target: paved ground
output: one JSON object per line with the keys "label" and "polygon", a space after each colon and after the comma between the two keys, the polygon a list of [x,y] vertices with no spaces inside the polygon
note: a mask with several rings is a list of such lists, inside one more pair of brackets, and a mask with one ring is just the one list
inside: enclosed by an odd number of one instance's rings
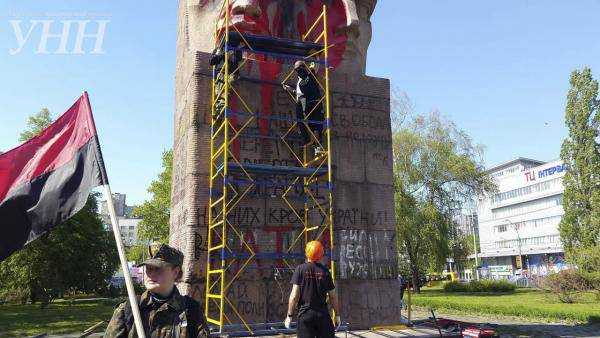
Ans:
{"label": "paved ground", "polygon": [[[589,325],[562,323],[543,323],[527,321],[522,318],[514,317],[480,316],[466,315],[441,312],[436,312],[436,316],[451,319],[468,322],[479,323],[489,323],[496,327],[501,334],[501,338],[520,337],[600,337],[600,324]],[[416,327],[411,329],[399,330],[398,329],[382,331],[354,331],[347,334],[342,332],[336,336],[342,338],[384,338],[407,337],[439,337],[437,330],[428,328]],[[413,319],[422,319],[430,317],[430,313],[423,309],[416,309],[413,313]],[[63,335],[61,336],[47,336],[50,338],[75,338],[79,335]],[[99,333],[88,337],[99,338],[103,335]],[[291,335],[285,336],[281,335],[277,337],[296,337]]]}

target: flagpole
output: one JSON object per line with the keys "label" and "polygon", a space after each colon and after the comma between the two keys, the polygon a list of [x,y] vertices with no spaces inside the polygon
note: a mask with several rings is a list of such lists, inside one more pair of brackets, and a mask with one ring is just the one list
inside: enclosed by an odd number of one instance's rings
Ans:
{"label": "flagpole", "polygon": [[141,338],[145,338],[145,334],[135,292],[131,276],[128,267],[123,244],[114,205],[112,198],[112,193],[109,184],[105,184],[105,193],[107,197],[107,205],[108,207],[114,235],[122,268],[129,300],[133,314],[137,337]]}
{"label": "flagpole", "polygon": [[88,93],[85,90],[82,95],[88,111],[90,125],[88,126],[96,137],[96,159],[98,167],[100,171],[101,181],[104,186],[113,232],[124,277],[130,305],[133,313],[135,327],[138,338],[146,338],[138,305],[137,298],[127,263],[124,247],[122,242],[120,230],[112,198],[112,193],[109,185],[105,167],[94,120]]}

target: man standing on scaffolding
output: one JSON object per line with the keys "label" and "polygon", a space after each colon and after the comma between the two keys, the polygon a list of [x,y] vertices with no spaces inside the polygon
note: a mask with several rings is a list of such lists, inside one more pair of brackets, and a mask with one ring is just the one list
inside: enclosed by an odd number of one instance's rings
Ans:
{"label": "man standing on scaffolding", "polygon": [[308,122],[298,122],[304,146],[306,146],[312,142],[311,133],[312,131],[318,142],[315,148],[315,156],[323,152],[322,143],[322,134],[324,118],[322,103],[322,96],[319,83],[315,77],[316,68],[312,65],[308,68],[303,61],[295,61],[294,68],[298,77],[297,84],[295,89],[287,84],[283,84],[284,89],[288,90],[296,95],[296,120],[308,120]]}
{"label": "man standing on scaffolding", "polygon": [[306,244],[305,252],[307,261],[296,268],[291,280],[293,286],[289,298],[288,309],[288,313],[284,323],[285,327],[290,329],[292,316],[297,307],[298,311],[297,330],[297,338],[330,338],[335,337],[335,329],[328,311],[327,302],[327,295],[336,315],[336,325],[341,325],[339,303],[332,277],[328,269],[319,262],[324,257],[324,249],[322,244],[318,241],[312,241]]}

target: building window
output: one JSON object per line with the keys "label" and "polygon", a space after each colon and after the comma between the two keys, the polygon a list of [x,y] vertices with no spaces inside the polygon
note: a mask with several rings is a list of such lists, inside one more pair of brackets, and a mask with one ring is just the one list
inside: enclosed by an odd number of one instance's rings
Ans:
{"label": "building window", "polygon": [[492,219],[501,219],[509,217],[528,213],[540,210],[554,207],[562,205],[562,194],[543,198],[508,206],[497,208],[492,210]]}
{"label": "building window", "polygon": [[517,248],[520,246],[536,246],[552,244],[559,242],[559,236],[555,235],[548,236],[543,236],[533,237],[511,240],[504,240],[495,242],[493,246],[498,249],[502,249]]}
{"label": "building window", "polygon": [[526,195],[537,192],[548,190],[562,183],[562,178],[556,178],[554,179],[524,187],[496,194],[492,196],[492,203],[499,203],[506,200]]}
{"label": "building window", "polygon": [[507,230],[507,226],[506,224],[502,224],[498,226],[498,232],[506,232]]}

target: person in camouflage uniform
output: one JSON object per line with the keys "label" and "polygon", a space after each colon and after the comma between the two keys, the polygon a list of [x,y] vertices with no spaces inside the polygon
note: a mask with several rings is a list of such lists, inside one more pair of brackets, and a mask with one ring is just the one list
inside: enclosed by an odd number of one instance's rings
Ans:
{"label": "person in camouflage uniform", "polygon": [[[174,284],[181,279],[182,273],[183,254],[178,250],[167,245],[155,242],[148,247],[149,258],[137,266],[146,266],[146,276],[144,284],[147,290],[138,298],[138,302],[146,337],[151,338],[185,338],[208,337],[209,333],[202,310],[198,302],[187,296],[182,296]],[[132,338],[137,337],[131,305],[127,301],[118,305],[104,335],[105,338]]]}
{"label": "person in camouflage uniform", "polygon": [[227,52],[228,60],[228,69],[229,73],[227,79],[230,86],[236,81],[239,76],[239,71],[238,67],[242,57],[242,51],[238,49],[233,49],[240,47],[241,41],[239,34],[234,34],[230,33],[228,47],[232,48],[225,52],[226,49],[224,41],[214,50],[209,61],[209,65],[214,66],[214,71],[213,75],[215,86],[214,98],[215,102],[214,105],[213,118],[217,119],[217,124],[222,121],[220,117],[224,116],[223,111],[225,108],[225,95],[228,94],[224,92],[225,82],[226,81],[224,72],[225,62],[225,55]]}

